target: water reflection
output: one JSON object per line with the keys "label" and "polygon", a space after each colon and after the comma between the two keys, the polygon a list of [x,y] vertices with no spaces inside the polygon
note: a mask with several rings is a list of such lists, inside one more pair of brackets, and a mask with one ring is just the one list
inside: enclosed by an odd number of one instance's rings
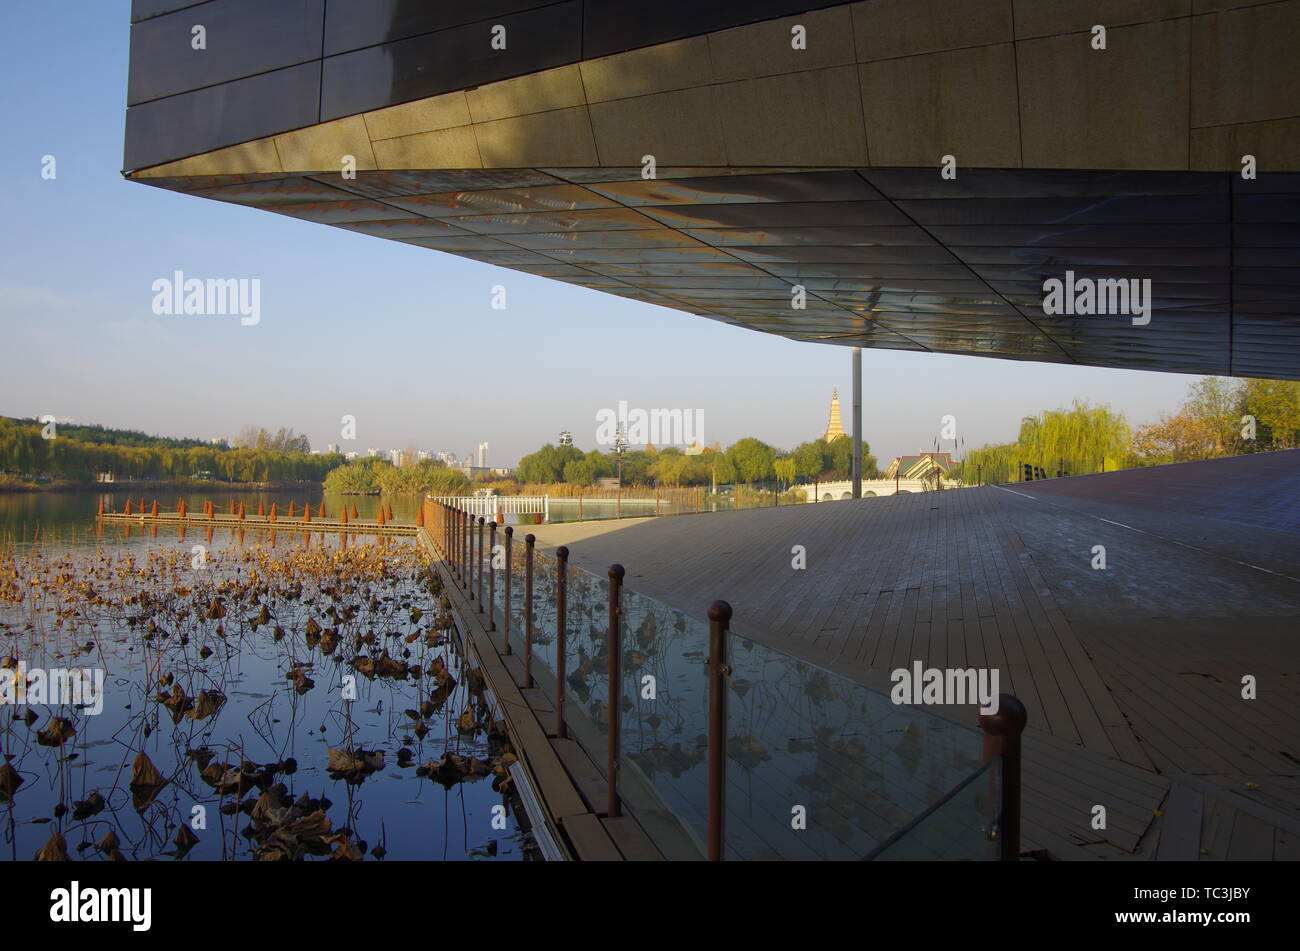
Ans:
{"label": "water reflection", "polygon": [[[439,584],[408,540],[283,532],[145,530],[69,518],[19,533],[29,516],[66,510],[65,499],[47,497],[8,507],[9,544],[0,547],[0,673],[13,704],[0,706],[0,813],[4,852],[9,859],[68,856],[81,859],[522,858],[533,855],[508,774],[514,754],[478,678],[461,657],[439,605]],[[33,670],[102,669],[104,710],[96,715],[76,697],[23,697]]]}

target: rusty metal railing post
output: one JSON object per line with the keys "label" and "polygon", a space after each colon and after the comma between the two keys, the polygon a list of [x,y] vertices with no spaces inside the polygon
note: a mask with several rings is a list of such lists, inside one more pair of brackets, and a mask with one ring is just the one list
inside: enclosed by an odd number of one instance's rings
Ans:
{"label": "rusty metal railing post", "polygon": [[461,586],[468,594],[469,588],[469,565],[470,567],[468,516],[467,511],[459,510],[458,528],[460,535],[460,548],[462,569],[461,574]]}
{"label": "rusty metal railing post", "polygon": [[623,565],[615,563],[608,568],[609,585],[607,649],[608,653],[608,684],[607,779],[608,785],[607,812],[610,817],[622,816],[621,801],[618,790],[621,704],[621,669],[620,594],[625,571]]}
{"label": "rusty metal railing post", "polygon": [[730,673],[727,658],[728,635],[732,609],[728,602],[719,600],[710,604],[707,614],[709,623],[708,692],[708,772],[707,845],[709,861],[721,861],[724,855],[726,743],[726,678]]}
{"label": "rusty metal railing post", "polygon": [[472,546],[471,519],[467,510],[462,515],[462,528],[464,536],[463,543],[463,559],[464,569],[462,582],[468,597],[472,592]]}
{"label": "rusty metal railing post", "polygon": [[488,630],[494,632],[496,628],[495,615],[495,580],[496,538],[497,522],[493,518],[489,523],[488,571],[489,575],[488,622]]}
{"label": "rusty metal railing post", "polygon": [[998,828],[1001,861],[1018,861],[1020,852],[1021,774],[1021,737],[1027,721],[1027,710],[1014,695],[1000,694],[996,713],[980,715],[980,725],[984,732],[984,757],[985,763],[1000,756],[1002,760],[1002,776]]}
{"label": "rusty metal railing post", "polygon": [[567,565],[569,552],[566,545],[556,548],[556,655],[555,670],[556,676],[555,699],[555,734],[558,739],[568,738],[564,717],[566,632],[567,604]]}
{"label": "rusty metal railing post", "polygon": [[534,563],[535,536],[531,532],[525,536],[526,549],[525,572],[524,620],[525,646],[524,661],[525,689],[532,688],[534,684],[531,670],[532,662],[533,621]]}
{"label": "rusty metal railing post", "polygon": [[504,654],[509,656],[512,652],[510,640],[511,624],[512,578],[513,573],[512,556],[512,548],[513,530],[512,526],[506,526],[504,530],[505,540],[505,573],[503,599],[503,630]]}
{"label": "rusty metal railing post", "polygon": [[485,520],[483,516],[479,516],[477,520],[476,541],[477,549],[475,563],[476,576],[475,589],[475,594],[477,613],[483,614],[482,590],[483,584],[483,564],[484,546],[483,531]]}

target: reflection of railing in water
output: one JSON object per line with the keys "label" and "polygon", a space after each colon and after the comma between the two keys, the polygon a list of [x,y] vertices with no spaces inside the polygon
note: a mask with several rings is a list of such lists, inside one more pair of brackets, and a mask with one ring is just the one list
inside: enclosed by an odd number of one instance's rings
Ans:
{"label": "reflection of railing in water", "polygon": [[611,566],[608,579],[568,565],[564,546],[551,555],[537,551],[531,534],[519,545],[513,530],[427,500],[425,525],[489,629],[504,631],[505,652],[522,651],[527,686],[538,686],[555,706],[557,736],[569,735],[584,749],[608,784],[607,814],[618,815],[624,804],[647,828],[646,813],[675,827],[656,842],[669,858],[966,858],[1018,856],[1019,730],[1023,728],[1023,707],[1004,695],[998,715],[981,718],[984,734],[914,707],[895,705],[889,697],[769,647],[729,633],[730,609],[723,601],[710,605],[708,624],[624,588],[622,566]]}

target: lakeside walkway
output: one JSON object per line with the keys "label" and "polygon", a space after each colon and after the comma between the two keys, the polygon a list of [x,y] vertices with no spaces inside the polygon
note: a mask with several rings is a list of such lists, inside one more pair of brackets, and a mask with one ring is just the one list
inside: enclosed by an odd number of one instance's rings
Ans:
{"label": "lakeside walkway", "polygon": [[[933,667],[993,667],[1002,671],[1000,689],[1020,696],[1031,716],[1025,739],[1024,846],[1067,859],[1280,859],[1300,857],[1300,646],[1295,630],[1300,603],[1300,450],[1017,485],[672,518],[562,524],[531,527],[541,548],[568,544],[572,563],[600,574],[614,561],[626,565],[628,587],[698,618],[716,597],[734,606],[732,629],[887,693],[890,671],[918,660]],[[1256,678],[1257,700],[1242,699],[1242,677]],[[1107,809],[1106,830],[1091,828],[1096,804]],[[807,568],[792,568],[794,546],[806,549]],[[1096,545],[1105,548],[1106,570],[1093,568]],[[970,722],[971,710],[939,711]]]}

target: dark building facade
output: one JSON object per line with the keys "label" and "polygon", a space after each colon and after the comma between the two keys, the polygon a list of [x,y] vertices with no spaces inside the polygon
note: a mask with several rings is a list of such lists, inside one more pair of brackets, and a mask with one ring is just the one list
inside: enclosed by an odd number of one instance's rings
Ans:
{"label": "dark building facade", "polygon": [[[128,178],[463,256],[803,341],[1116,367],[1300,379],[1300,71],[1294,70],[1300,0],[1149,0],[1085,3],[1044,0],[864,0],[856,3],[575,0],[440,3],[411,0],[135,0],[124,158]],[[1123,313],[1089,314],[1084,299],[1115,301],[1132,291]],[[1047,294],[1048,281],[1064,281],[1062,308]]]}

